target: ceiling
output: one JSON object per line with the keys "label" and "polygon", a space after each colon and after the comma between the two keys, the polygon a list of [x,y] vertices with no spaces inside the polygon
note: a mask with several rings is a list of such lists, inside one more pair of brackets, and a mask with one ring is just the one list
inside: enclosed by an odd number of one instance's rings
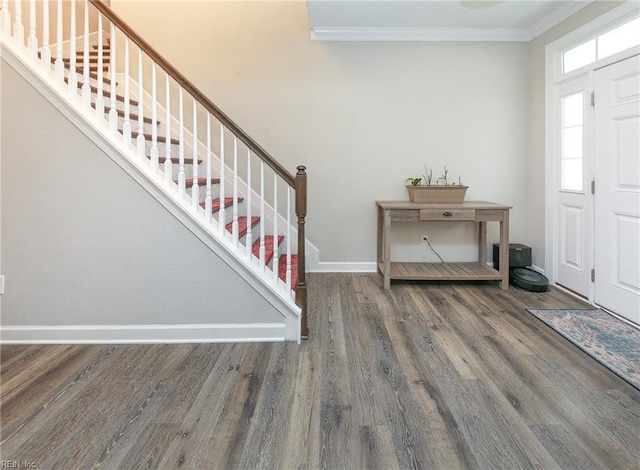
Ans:
{"label": "ceiling", "polygon": [[307,0],[312,39],[338,41],[529,41],[588,5],[592,0],[382,0]]}

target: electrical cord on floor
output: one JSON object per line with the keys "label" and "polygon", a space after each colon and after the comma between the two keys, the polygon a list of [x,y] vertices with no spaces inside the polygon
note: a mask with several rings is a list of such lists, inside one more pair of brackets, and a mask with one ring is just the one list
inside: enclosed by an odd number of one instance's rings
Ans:
{"label": "electrical cord on floor", "polygon": [[432,246],[429,241],[428,238],[425,237],[428,245],[432,252],[436,254],[442,263],[444,263],[444,260],[442,258],[436,251]]}

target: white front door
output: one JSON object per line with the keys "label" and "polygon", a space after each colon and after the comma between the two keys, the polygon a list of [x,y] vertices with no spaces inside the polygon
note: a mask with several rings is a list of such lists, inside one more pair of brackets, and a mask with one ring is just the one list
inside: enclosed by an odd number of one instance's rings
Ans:
{"label": "white front door", "polygon": [[560,157],[556,237],[556,283],[588,299],[591,274],[592,233],[593,210],[591,192],[592,159],[590,143],[592,124],[592,109],[590,103],[589,85],[587,75],[563,83],[558,86],[559,120],[559,144],[558,153]]}
{"label": "white front door", "polygon": [[595,303],[640,325],[640,56],[635,56],[596,71],[594,75],[595,107],[595,169],[596,181],[595,204],[595,275],[594,298]]}

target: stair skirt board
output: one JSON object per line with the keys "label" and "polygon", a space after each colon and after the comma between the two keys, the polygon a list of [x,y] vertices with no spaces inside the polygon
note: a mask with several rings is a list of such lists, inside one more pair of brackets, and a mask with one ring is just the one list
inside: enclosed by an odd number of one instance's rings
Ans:
{"label": "stair skirt board", "polygon": [[[301,311],[299,307],[289,300],[285,300],[281,294],[286,290],[283,283],[277,287],[264,282],[265,274],[258,272],[256,266],[249,266],[239,259],[236,254],[228,250],[226,240],[220,240],[210,234],[208,229],[200,222],[190,216],[187,210],[165,190],[160,182],[148,178],[147,170],[125,156],[130,149],[120,142],[113,142],[107,128],[99,129],[94,127],[92,120],[96,111],[75,108],[58,90],[53,81],[53,77],[46,79],[38,75],[32,68],[36,68],[30,59],[24,59],[14,50],[12,44],[1,42],[2,58],[79,129],[155,199],[209,248],[224,262],[228,265],[283,316],[285,334],[272,337],[300,342],[300,331]],[[254,341],[260,340],[264,336],[260,335]]]}
{"label": "stair skirt board", "polygon": [[153,344],[176,343],[216,343],[239,342],[281,342],[286,340],[286,323],[254,323],[252,324],[187,324],[165,325],[73,325],[39,326],[3,326],[0,330],[0,344]]}

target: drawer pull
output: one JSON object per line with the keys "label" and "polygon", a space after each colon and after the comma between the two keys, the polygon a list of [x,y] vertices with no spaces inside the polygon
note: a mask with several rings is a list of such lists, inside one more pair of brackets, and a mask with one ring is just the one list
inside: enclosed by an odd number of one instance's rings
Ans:
{"label": "drawer pull", "polygon": [[454,214],[451,212],[447,212],[449,211],[445,212],[444,211],[443,216],[448,217],[450,217]]}

